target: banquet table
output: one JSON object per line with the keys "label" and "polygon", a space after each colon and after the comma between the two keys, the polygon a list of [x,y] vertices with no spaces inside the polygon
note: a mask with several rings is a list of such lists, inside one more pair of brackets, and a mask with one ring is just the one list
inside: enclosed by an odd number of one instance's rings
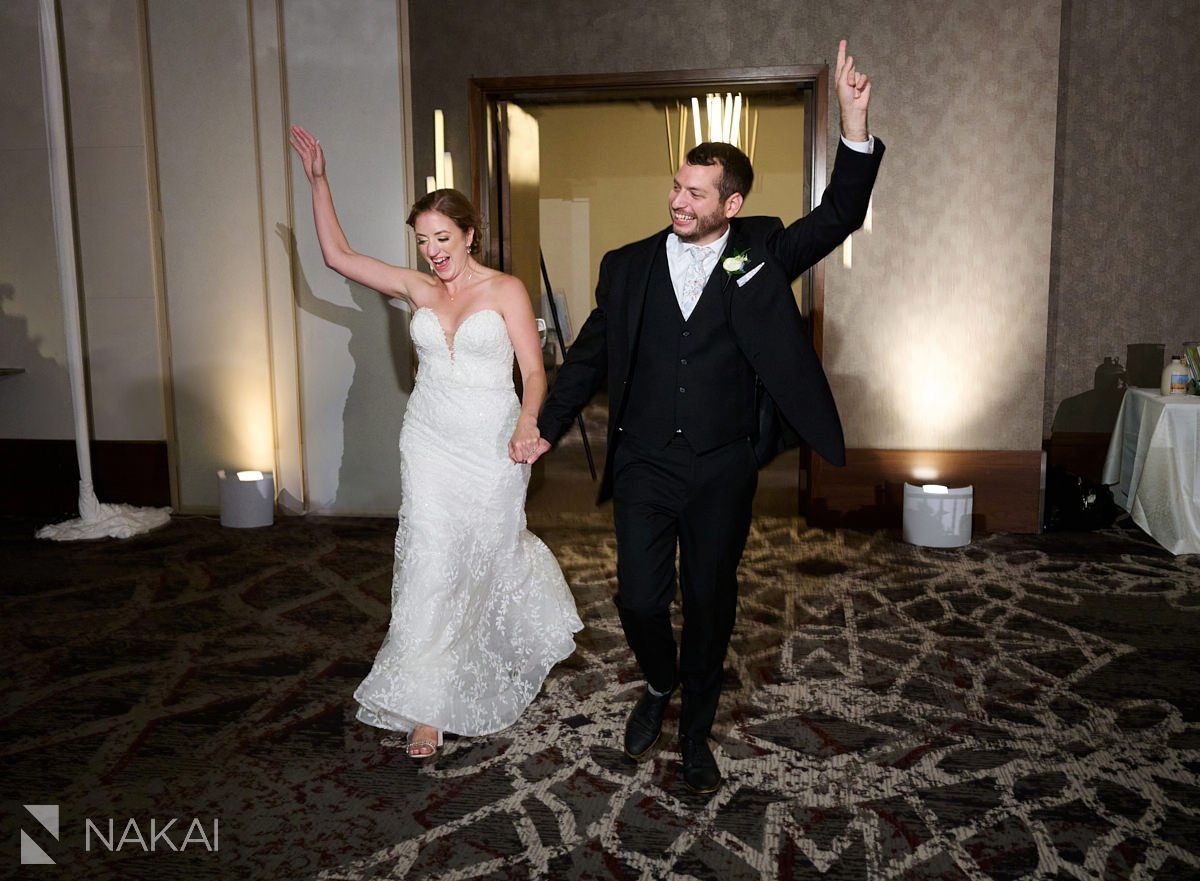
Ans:
{"label": "banquet table", "polygon": [[1200,396],[1179,395],[1163,396],[1153,389],[1129,388],[1124,397],[1110,441],[1101,482],[1112,486],[1115,501],[1128,511],[1135,523],[1173,554],[1200,553]]}

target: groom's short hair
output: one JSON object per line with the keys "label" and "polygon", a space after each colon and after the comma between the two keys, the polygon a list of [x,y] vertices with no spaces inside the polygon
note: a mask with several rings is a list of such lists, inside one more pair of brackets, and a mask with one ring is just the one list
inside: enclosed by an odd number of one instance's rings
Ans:
{"label": "groom's short hair", "polygon": [[718,162],[722,167],[722,172],[718,182],[718,193],[722,204],[734,193],[740,193],[744,200],[749,194],[753,183],[754,175],[749,158],[738,148],[730,144],[722,142],[703,142],[692,148],[686,155],[686,163],[693,165],[712,165]]}

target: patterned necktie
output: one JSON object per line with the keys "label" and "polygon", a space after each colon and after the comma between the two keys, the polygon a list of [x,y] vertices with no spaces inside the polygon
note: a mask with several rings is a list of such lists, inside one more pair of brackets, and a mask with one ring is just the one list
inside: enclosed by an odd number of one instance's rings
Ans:
{"label": "patterned necktie", "polygon": [[685,321],[689,318],[699,299],[707,280],[707,273],[705,267],[705,257],[710,253],[711,249],[704,246],[688,246],[686,252],[691,261],[686,270],[681,291],[678,298],[681,311]]}

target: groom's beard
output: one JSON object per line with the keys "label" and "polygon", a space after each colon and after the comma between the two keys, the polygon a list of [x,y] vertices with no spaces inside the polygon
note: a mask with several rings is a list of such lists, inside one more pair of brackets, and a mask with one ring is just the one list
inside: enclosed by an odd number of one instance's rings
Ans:
{"label": "groom's beard", "polygon": [[702,216],[698,215],[695,230],[687,235],[677,235],[680,241],[686,243],[693,243],[721,229],[728,222],[723,213],[723,206],[719,206],[717,210],[710,214]]}

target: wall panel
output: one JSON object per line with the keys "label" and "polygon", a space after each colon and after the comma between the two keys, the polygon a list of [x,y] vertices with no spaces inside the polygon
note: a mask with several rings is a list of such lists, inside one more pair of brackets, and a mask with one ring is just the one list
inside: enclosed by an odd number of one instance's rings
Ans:
{"label": "wall panel", "polygon": [[81,287],[86,319],[86,339],[93,434],[99,440],[164,440],[166,436],[162,369],[152,249],[152,221],[143,93],[143,51],[138,0],[66,0],[61,4],[69,101]]}
{"label": "wall panel", "polygon": [[[310,510],[327,512],[394,514],[400,500],[397,440],[411,379],[407,316],[378,293],[347,282],[324,266],[313,227],[309,186],[298,161],[290,162],[297,258],[294,279],[299,314],[303,424]],[[283,7],[288,119],[317,135],[328,157],[328,173],[342,225],[353,248],[400,266],[409,261],[404,151],[398,54],[399,26],[395,2],[332,4],[318,0],[298,0]]]}
{"label": "wall panel", "polygon": [[210,508],[216,504],[218,468],[274,469],[270,373],[264,295],[247,6],[242,0],[216,0],[202,4],[174,0],[149,4],[149,35],[163,229],[163,244],[179,469],[180,505],[184,508]]}
{"label": "wall panel", "polygon": [[66,366],[66,349],[50,201],[48,153],[43,110],[37,0],[16,0],[0,4],[0,119],[0,271],[0,367],[19,367],[27,371],[21,375],[0,377],[0,438],[72,438],[74,434],[70,394]]}

